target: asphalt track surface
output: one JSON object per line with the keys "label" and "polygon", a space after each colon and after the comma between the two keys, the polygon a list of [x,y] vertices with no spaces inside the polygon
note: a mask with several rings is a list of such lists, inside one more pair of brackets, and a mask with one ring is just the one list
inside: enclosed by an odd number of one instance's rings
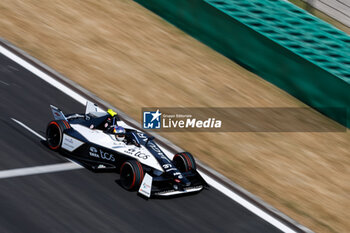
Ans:
{"label": "asphalt track surface", "polygon": [[[203,191],[199,194],[166,199],[155,199],[145,200],[133,192],[129,192],[121,188],[118,183],[119,175],[115,173],[94,173],[85,169],[75,170],[0,179],[0,232],[255,232],[265,232],[272,233],[281,231],[213,188]],[[51,104],[60,107],[65,113],[84,112],[83,106],[63,93],[6,57],[0,53],[0,171],[5,170],[63,163],[67,163],[66,159],[59,154],[49,150],[40,139],[10,119],[13,118],[19,120],[43,136],[47,124],[52,118],[49,106]]]}

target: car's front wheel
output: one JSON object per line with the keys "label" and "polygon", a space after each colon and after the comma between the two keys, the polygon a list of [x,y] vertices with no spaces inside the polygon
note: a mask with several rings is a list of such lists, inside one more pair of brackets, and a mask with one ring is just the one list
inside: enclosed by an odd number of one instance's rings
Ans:
{"label": "car's front wheel", "polygon": [[192,170],[196,170],[196,165],[195,160],[192,155],[188,152],[181,152],[183,153],[178,153],[174,156],[173,161],[174,164],[180,172],[186,172]]}
{"label": "car's front wheel", "polygon": [[129,160],[125,162],[121,165],[120,172],[120,182],[122,187],[128,190],[135,190],[139,188],[143,179],[144,173],[141,163],[135,160]]}

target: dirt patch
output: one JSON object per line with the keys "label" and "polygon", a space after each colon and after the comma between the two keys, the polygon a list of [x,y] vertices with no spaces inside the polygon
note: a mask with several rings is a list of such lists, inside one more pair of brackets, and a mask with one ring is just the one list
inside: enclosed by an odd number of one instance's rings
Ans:
{"label": "dirt patch", "polygon": [[[287,107],[304,106],[301,102],[210,49],[167,23],[132,1],[128,0],[65,0],[55,1],[33,0],[1,0],[0,5],[0,36],[9,40],[29,53],[122,110],[135,119],[140,119],[141,107],[151,106],[170,107],[192,106],[203,107]],[[169,133],[163,135],[180,146],[192,152],[196,157],[293,218],[317,232],[346,232],[350,227],[349,197],[350,189],[350,133]],[[316,113],[313,117],[318,121],[321,116]]]}

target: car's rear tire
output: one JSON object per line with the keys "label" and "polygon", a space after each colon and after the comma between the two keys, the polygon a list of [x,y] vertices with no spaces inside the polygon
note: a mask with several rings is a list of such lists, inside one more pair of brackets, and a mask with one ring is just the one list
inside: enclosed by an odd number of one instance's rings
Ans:
{"label": "car's rear tire", "polygon": [[121,186],[127,190],[135,190],[139,188],[143,179],[144,173],[141,163],[135,160],[128,160],[121,165],[120,172],[120,182]]}
{"label": "car's rear tire", "polygon": [[196,170],[196,165],[195,160],[192,155],[188,152],[181,152],[183,153],[178,153],[174,156],[173,161],[174,164],[180,172],[187,172],[191,170]]}
{"label": "car's rear tire", "polygon": [[55,151],[59,150],[61,146],[63,137],[63,131],[69,127],[67,126],[69,126],[67,122],[65,124],[64,122],[59,120],[60,121],[51,121],[48,125],[46,131],[46,141],[49,148]]}

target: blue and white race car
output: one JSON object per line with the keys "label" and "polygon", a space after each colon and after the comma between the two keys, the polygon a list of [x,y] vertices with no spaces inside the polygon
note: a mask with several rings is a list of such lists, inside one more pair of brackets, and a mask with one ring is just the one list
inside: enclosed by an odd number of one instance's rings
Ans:
{"label": "blue and white race car", "polygon": [[88,169],[97,170],[107,170],[114,169],[120,172],[120,183],[122,187],[128,190],[138,190],[139,193],[147,197],[156,196],[167,196],[201,191],[207,184],[197,171],[195,160],[191,154],[187,152],[178,153],[174,155],[158,146],[153,137],[148,135],[129,126],[119,119],[116,113],[110,109],[106,112],[101,110],[93,103],[87,101],[85,114],[70,114],[65,116],[60,109],[51,105],[51,109],[54,117],[53,121],[49,122],[46,131],[47,146],[54,151],[60,151],[62,155],[69,157],[76,160]]}

